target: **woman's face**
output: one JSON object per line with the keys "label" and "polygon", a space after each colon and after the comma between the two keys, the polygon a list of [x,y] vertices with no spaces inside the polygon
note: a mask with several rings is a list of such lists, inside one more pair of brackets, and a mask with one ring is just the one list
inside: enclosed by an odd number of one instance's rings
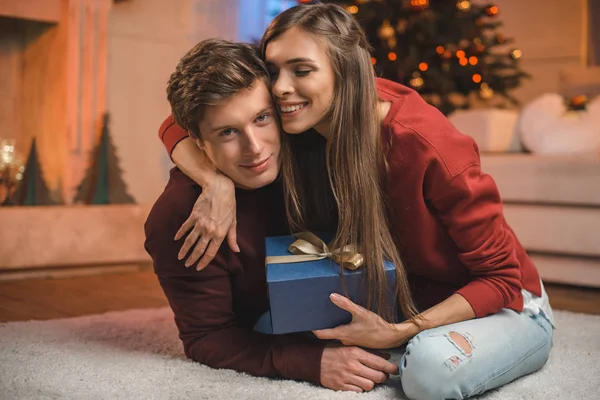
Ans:
{"label": "woman's face", "polygon": [[292,28],[270,42],[266,47],[265,60],[272,77],[272,91],[275,97],[280,114],[283,128],[287,133],[294,134],[301,133],[311,128],[315,128],[321,135],[327,137],[329,129],[329,121],[325,120],[325,115],[329,109],[332,102],[335,82],[335,76],[328,56],[325,51],[312,35],[297,28]]}

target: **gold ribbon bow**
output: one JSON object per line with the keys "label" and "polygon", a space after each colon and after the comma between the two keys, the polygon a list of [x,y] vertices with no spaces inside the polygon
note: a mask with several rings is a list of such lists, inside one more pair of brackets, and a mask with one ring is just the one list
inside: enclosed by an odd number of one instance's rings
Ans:
{"label": "gold ribbon bow", "polygon": [[349,270],[357,270],[363,263],[363,257],[357,250],[357,246],[353,244],[347,245],[335,250],[331,251],[323,241],[315,235],[310,232],[302,232],[294,235],[297,240],[290,245],[288,250],[295,255],[273,256],[266,256],[266,264],[278,264],[302,262],[313,261],[329,258],[343,267]]}

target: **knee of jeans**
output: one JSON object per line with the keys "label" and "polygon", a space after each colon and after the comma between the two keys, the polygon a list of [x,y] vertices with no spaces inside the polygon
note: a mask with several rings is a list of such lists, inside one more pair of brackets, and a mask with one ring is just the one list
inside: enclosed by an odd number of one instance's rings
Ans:
{"label": "knee of jeans", "polygon": [[[456,369],[463,359],[459,357],[445,357],[438,351],[437,338],[431,337],[426,333],[418,335],[409,342],[404,356],[401,362],[402,375],[401,380],[404,393],[410,400],[425,399],[461,399],[465,397],[461,385],[461,379],[456,374]],[[447,335],[449,340],[453,338],[458,339],[456,335]]]}

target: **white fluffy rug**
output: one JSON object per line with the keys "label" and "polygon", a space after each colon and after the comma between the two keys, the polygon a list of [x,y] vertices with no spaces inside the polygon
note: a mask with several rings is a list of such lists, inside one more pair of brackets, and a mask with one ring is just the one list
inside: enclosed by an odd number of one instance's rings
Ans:
{"label": "white fluffy rug", "polygon": [[[255,399],[259,400],[278,399],[404,399],[398,380],[393,380],[369,393],[359,394],[332,391],[306,383],[253,377],[228,370],[215,370],[188,360],[184,357],[170,309],[134,310],[60,320],[0,323],[0,399]],[[555,345],[549,363],[540,371],[481,397],[487,399],[600,399],[600,317],[556,311],[558,327],[555,338]]]}

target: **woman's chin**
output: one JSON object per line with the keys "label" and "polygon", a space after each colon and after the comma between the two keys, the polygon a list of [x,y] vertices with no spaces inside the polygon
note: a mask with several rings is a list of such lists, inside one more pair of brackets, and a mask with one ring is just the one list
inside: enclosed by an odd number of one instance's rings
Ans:
{"label": "woman's chin", "polygon": [[312,128],[312,125],[303,124],[297,123],[290,123],[288,124],[282,124],[282,127],[284,131],[288,134],[292,134],[293,135],[297,134],[301,134]]}

